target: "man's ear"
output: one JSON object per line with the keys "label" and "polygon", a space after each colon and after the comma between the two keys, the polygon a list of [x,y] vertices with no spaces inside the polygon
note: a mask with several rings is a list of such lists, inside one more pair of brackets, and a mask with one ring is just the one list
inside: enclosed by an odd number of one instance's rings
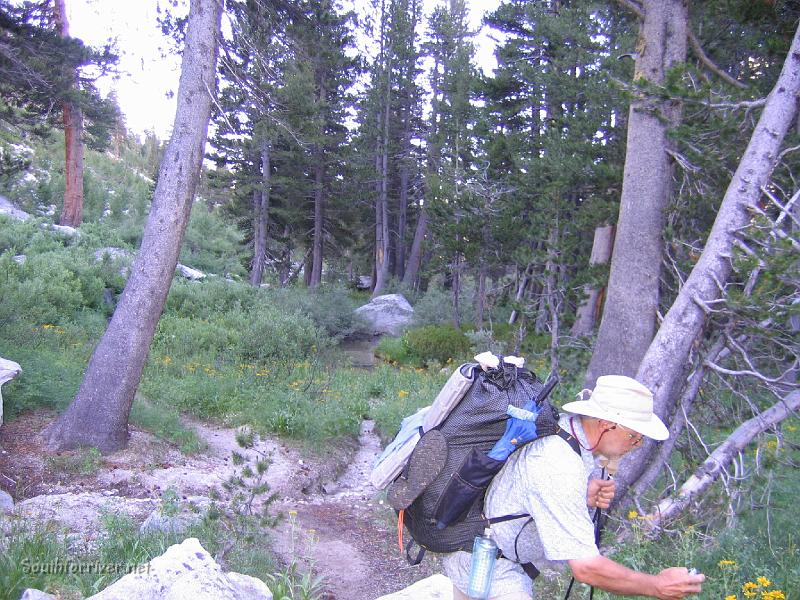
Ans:
{"label": "man's ear", "polygon": [[616,424],[607,420],[603,419],[598,419],[598,422],[600,426],[601,431],[607,431],[612,430],[616,428]]}

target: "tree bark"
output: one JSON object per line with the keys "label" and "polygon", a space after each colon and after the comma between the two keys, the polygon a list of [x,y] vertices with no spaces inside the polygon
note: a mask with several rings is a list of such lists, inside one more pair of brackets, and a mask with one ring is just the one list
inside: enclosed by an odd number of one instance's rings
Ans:
{"label": "tree bark", "polygon": [[[82,142],[83,116],[80,105],[65,99],[62,106],[65,142],[65,189],[62,212],[59,223],[66,226],[77,227],[82,223],[83,201],[83,147]],[[60,35],[65,38],[69,37],[69,27],[64,0],[54,0],[54,16]],[[76,85],[76,75],[71,71],[68,75],[73,87]]]}
{"label": "tree bark", "polygon": [[[532,264],[527,266],[525,271],[517,286],[517,290],[514,301],[518,305],[523,299],[531,278],[534,271],[534,265]],[[516,322],[519,315],[519,310],[513,309],[507,324],[512,325]]]}
{"label": "tree bark", "polygon": [[[389,66],[390,46],[387,42],[389,17],[386,8],[386,0],[381,1],[380,23],[379,58],[376,76],[376,135],[375,158],[376,185],[374,266],[372,296],[373,298],[382,294],[389,274],[389,245],[388,206],[388,125],[390,108],[391,74]],[[383,90],[378,89],[382,84],[386,84]]]}
{"label": "tree bark", "polygon": [[174,273],[200,173],[215,84],[222,4],[221,0],[191,0],[173,132],[162,163],[151,209],[146,225],[141,247],[117,308],[106,331],[93,354],[77,396],[66,410],[44,433],[51,448],[61,450],[91,445],[106,453],[121,449],[127,444],[129,414],[159,318],[163,309]]}
{"label": "tree bark", "polygon": [[266,259],[267,236],[269,221],[269,217],[271,182],[271,145],[269,141],[265,141],[262,146],[260,161],[261,165],[261,187],[254,192],[254,255],[250,281],[252,286],[259,287],[262,282]]}
{"label": "tree bark", "polygon": [[[617,233],[612,258],[607,297],[596,344],[586,376],[585,387],[592,388],[598,376],[609,374],[634,376],[655,332],[662,258],[664,213],[671,191],[671,169],[668,153],[671,144],[667,136],[668,128],[679,123],[682,110],[677,103],[650,98],[643,98],[632,102],[629,113],[627,147]],[[686,59],[688,15],[685,0],[644,0],[644,19],[640,32],[639,50],[634,78],[658,85],[663,84],[667,70]]]}
{"label": "tree bark", "polygon": [[314,289],[318,288],[321,283],[322,279],[323,245],[324,228],[323,224],[324,214],[324,154],[321,148],[317,145],[314,152],[315,160],[315,164],[314,171],[315,175],[314,196],[314,225],[313,242],[312,265],[310,276],[308,283],[309,288]]}
{"label": "tree bark", "polygon": [[403,284],[405,287],[412,288],[416,287],[422,259],[422,247],[427,231],[428,217],[424,207],[420,207],[416,229],[403,279]]}
{"label": "tree bark", "polygon": [[[586,284],[584,291],[585,297],[578,308],[575,321],[571,330],[572,336],[585,336],[591,334],[601,310],[600,302],[602,298],[602,288],[596,288]],[[611,258],[614,241],[614,235],[615,229],[613,225],[604,225],[596,228],[589,262],[592,266],[596,265],[607,264]]]}
{"label": "tree bark", "polygon": [[[771,92],[745,152],[728,187],[702,254],[665,317],[638,370],[636,378],[653,392],[655,413],[666,419],[672,412],[682,384],[682,377],[689,352],[706,323],[708,306],[722,295],[721,288],[729,278],[731,271],[730,259],[736,232],[747,226],[751,218],[750,210],[756,208],[763,187],[768,184],[783,140],[792,124],[797,110],[797,98],[800,91],[800,28],[796,31],[791,47],[776,85]],[[655,449],[655,444],[646,441],[644,448],[624,461],[617,480],[620,499],[624,496],[627,487],[638,479]]]}
{"label": "tree bark", "polygon": [[800,408],[800,390],[795,390],[776,404],[742,424],[700,465],[681,487],[675,496],[662,500],[653,512],[644,519],[649,527],[656,528],[673,519],[690,505],[694,499],[698,497],[716,481],[727,466],[756,436],[793,414]]}

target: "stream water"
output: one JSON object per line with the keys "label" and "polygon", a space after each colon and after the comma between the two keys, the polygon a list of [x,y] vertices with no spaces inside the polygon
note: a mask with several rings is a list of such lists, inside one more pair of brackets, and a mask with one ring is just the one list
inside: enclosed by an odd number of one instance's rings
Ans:
{"label": "stream water", "polygon": [[366,338],[350,339],[345,340],[340,343],[339,348],[342,357],[341,364],[343,366],[347,365],[358,368],[362,368],[370,370],[376,366],[375,350],[380,340],[380,336]]}

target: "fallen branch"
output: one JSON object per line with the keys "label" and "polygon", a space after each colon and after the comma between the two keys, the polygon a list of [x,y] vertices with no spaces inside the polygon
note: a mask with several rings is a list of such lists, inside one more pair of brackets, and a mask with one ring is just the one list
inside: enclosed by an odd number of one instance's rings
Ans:
{"label": "fallen branch", "polygon": [[759,434],[772,427],[800,408],[800,390],[795,390],[773,406],[745,422],[740,426],[702,463],[695,472],[681,487],[675,496],[662,500],[651,514],[646,517],[646,524],[654,529],[661,527],[663,523],[670,521],[682,512],[717,480],[722,472],[741,451]]}

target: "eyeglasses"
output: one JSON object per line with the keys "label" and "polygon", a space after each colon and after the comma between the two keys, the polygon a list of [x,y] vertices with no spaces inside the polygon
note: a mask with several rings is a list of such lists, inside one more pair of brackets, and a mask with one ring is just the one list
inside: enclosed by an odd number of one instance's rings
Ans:
{"label": "eyeglasses", "polygon": [[627,433],[629,439],[632,446],[636,447],[642,444],[644,435],[634,431],[622,425],[616,424],[613,428],[618,427]]}

